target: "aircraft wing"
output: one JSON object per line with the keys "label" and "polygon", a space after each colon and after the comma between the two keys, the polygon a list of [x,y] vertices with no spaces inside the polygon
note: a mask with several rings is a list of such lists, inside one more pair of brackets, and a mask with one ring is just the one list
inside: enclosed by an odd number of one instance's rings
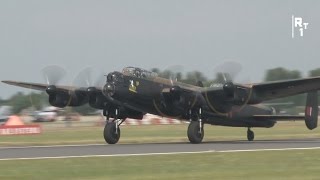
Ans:
{"label": "aircraft wing", "polygon": [[[31,89],[42,91],[45,91],[48,86],[47,84],[35,83],[22,82],[14,81],[2,81],[2,82],[7,84],[21,87]],[[69,86],[64,86],[56,85],[56,87],[58,90],[65,91],[73,91],[77,90],[78,91],[82,91],[80,90],[86,91],[86,88],[81,87]],[[101,89],[100,87],[97,89]]]}
{"label": "aircraft wing", "polygon": [[[291,96],[308,92],[320,90],[320,77],[314,77],[310,78],[305,78],[292,80],[278,81],[262,83],[252,84],[248,85],[234,84],[234,93],[235,93],[233,97],[238,100],[245,100],[241,103],[256,104],[261,103],[261,102],[274,99]],[[227,98],[225,90],[221,87],[210,87],[208,88],[202,88],[201,92],[208,101],[212,102],[221,100],[219,101],[226,103]]]}
{"label": "aircraft wing", "polygon": [[281,81],[270,82],[255,84],[251,85],[252,90],[255,97],[257,101],[261,102],[263,101],[275,99],[294,95],[308,92],[320,89],[320,77],[314,77],[312,78],[307,78],[291,80]]}

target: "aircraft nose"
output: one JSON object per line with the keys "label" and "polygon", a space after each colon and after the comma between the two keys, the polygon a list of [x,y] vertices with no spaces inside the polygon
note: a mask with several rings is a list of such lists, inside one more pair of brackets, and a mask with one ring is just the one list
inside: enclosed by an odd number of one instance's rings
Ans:
{"label": "aircraft nose", "polygon": [[102,91],[104,95],[108,97],[109,96],[110,97],[114,95],[115,91],[115,85],[109,82],[107,82],[103,88],[103,91]]}
{"label": "aircraft nose", "polygon": [[115,71],[116,72],[112,72],[107,75],[107,81],[103,88],[102,92],[104,96],[108,97],[112,97],[116,94],[120,93],[122,85],[120,85],[124,82],[124,78],[122,73]]}

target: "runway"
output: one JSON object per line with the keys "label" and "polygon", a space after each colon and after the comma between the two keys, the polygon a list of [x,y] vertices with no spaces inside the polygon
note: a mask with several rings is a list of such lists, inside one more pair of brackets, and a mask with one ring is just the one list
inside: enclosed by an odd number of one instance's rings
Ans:
{"label": "runway", "polygon": [[169,154],[197,153],[212,152],[227,152],[250,151],[280,150],[301,149],[320,149],[320,139],[307,139],[305,140],[265,140],[249,142],[247,141],[225,141],[205,142],[201,144],[192,144],[184,142],[182,143],[159,143],[137,144],[118,144],[114,145],[100,144],[76,145],[39,146],[19,147],[0,147],[0,160],[25,159],[35,159],[58,158],[85,157],[123,156]]}

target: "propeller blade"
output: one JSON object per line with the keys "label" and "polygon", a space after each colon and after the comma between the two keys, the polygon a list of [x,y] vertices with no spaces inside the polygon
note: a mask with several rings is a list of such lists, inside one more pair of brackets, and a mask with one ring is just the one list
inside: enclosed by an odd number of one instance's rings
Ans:
{"label": "propeller blade", "polygon": [[182,76],[184,71],[184,67],[180,65],[173,65],[168,67],[163,71],[162,76],[169,79],[171,83],[172,86],[174,86],[176,82],[182,79]]}
{"label": "propeller blade", "polygon": [[[75,85],[81,87],[102,87],[106,82],[105,75],[106,74],[101,71],[97,76],[93,68],[93,67],[87,67],[80,71],[76,77],[74,78],[73,85]],[[95,78],[91,78],[93,77],[93,74]]]}
{"label": "propeller blade", "polygon": [[100,73],[97,74],[99,74],[96,79],[93,85],[96,87],[102,87],[106,82],[106,77],[104,72],[103,74],[102,70]]}
{"label": "propeller blade", "polygon": [[92,80],[92,67],[87,67],[83,69],[82,69],[74,79],[73,84],[74,85],[81,87],[91,87],[93,85]]}
{"label": "propeller blade", "polygon": [[[55,86],[62,78],[66,76],[67,73],[65,69],[60,66],[56,65],[50,65],[41,69],[42,74],[45,81],[48,86],[47,85],[46,91],[49,95],[55,92],[56,90],[56,86]],[[49,105],[47,101],[40,104],[43,104],[39,106],[39,104],[37,105],[38,98],[34,98],[34,96],[37,96],[37,93],[33,93],[32,90],[29,95],[29,100],[33,109],[33,110],[40,109],[44,104],[45,106]]]}
{"label": "propeller blade", "polygon": [[[241,72],[242,68],[241,64],[236,62],[231,61],[227,61],[214,67],[212,71],[216,73],[216,80],[220,83],[232,82],[239,73]],[[221,79],[223,79],[223,82],[221,82]],[[219,77],[220,75],[220,79]]]}
{"label": "propeller blade", "polygon": [[50,65],[52,66],[47,66],[42,69],[42,73],[44,77],[47,84],[50,85],[54,85],[58,83],[66,74],[66,70],[60,66],[56,65]]}

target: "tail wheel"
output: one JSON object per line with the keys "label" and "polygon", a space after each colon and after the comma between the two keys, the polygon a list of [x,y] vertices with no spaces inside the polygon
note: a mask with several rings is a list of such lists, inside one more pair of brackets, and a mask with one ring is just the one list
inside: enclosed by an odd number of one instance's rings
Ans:
{"label": "tail wheel", "polygon": [[197,121],[191,121],[188,127],[188,129],[187,133],[189,141],[194,144],[198,144],[202,142],[204,136],[204,132],[203,125],[200,129],[200,123]]}
{"label": "tail wheel", "polygon": [[105,141],[109,144],[115,144],[119,141],[120,137],[120,130],[119,126],[116,125],[117,122],[115,121],[113,122],[109,122],[105,125],[104,132],[104,137]]}
{"label": "tail wheel", "polygon": [[254,132],[249,128],[248,127],[247,133],[247,137],[248,141],[253,141],[254,139]]}

